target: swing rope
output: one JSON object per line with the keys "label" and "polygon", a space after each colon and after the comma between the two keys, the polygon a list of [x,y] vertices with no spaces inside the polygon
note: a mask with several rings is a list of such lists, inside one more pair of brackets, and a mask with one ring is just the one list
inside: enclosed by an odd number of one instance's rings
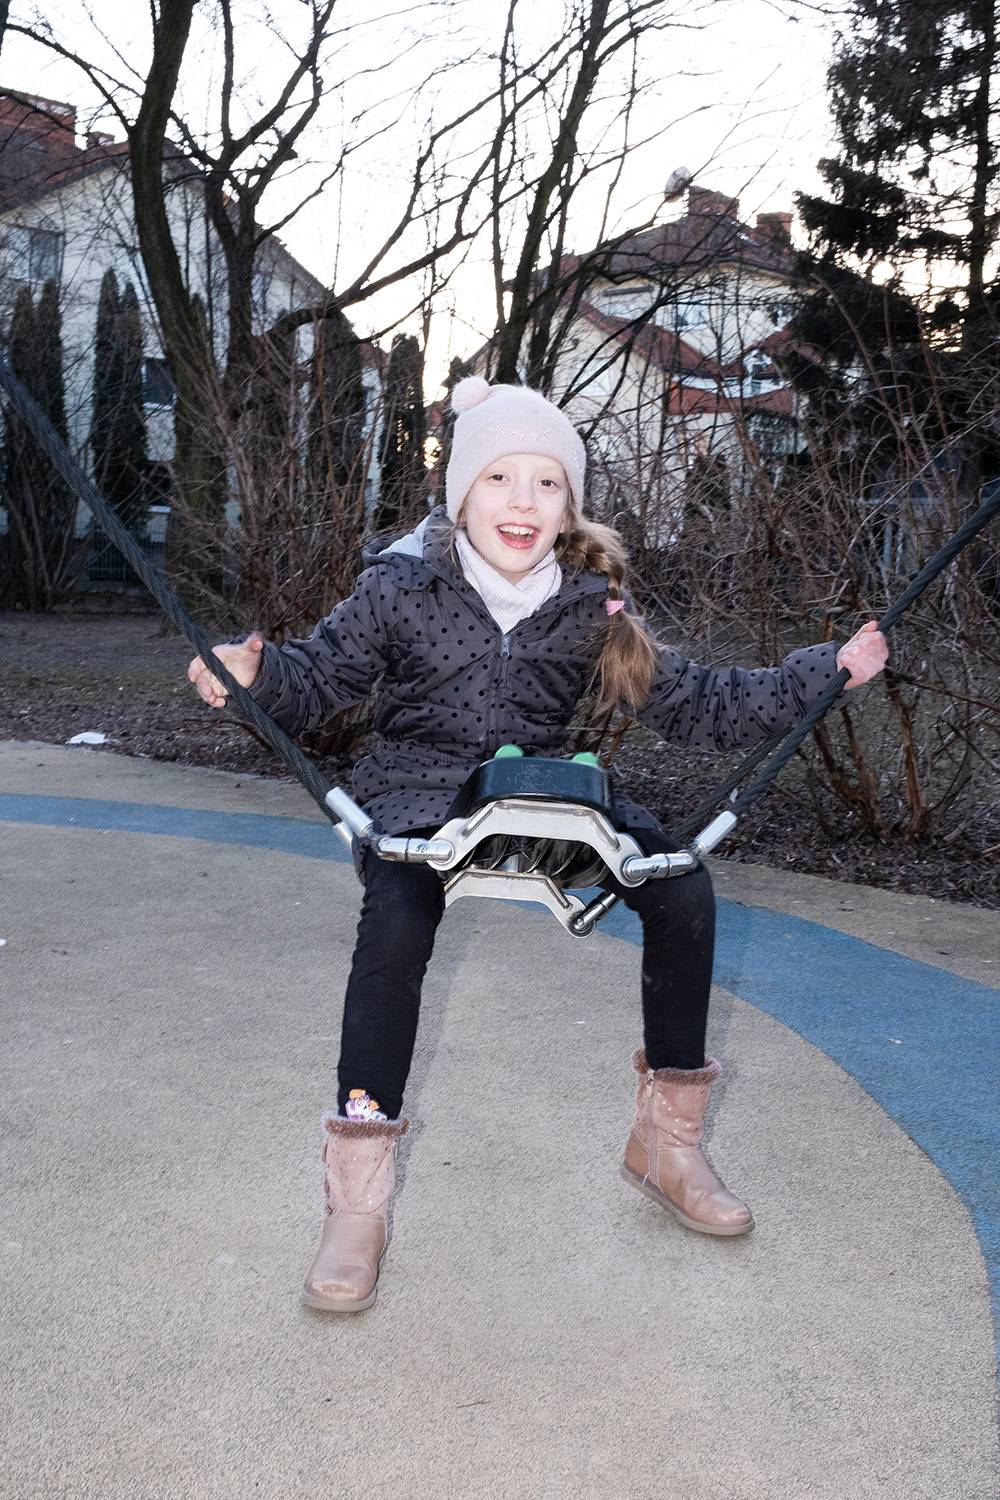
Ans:
{"label": "swing rope", "polygon": [[[0,354],[0,384],[11,404],[71,490],[85,503],[175,627],[192,643],[210,670],[224,685],[235,702],[335,826],[340,821],[325,801],[330,788],[312,763],[215,656],[207,637],[186,611],[181,602],[71,454],[62,439],[12,369],[6,357]],[[806,737],[839,698],[851,672],[842,668],[802,720],[784,735],[771,736],[755,748],[674,833],[681,842],[697,831],[725,797],[773,754],[763,771],[728,807],[737,818],[764,793]],[[1000,511],[1000,491],[982,505],[923,567],[879,621],[879,629],[886,634],[945,567]]]}

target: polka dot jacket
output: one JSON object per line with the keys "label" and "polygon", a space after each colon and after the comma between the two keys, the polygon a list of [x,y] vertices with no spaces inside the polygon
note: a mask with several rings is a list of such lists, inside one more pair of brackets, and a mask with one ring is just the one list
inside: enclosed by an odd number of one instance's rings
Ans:
{"label": "polka dot jacket", "polygon": [[[536,754],[562,754],[572,714],[590,682],[608,624],[606,577],[592,573],[564,574],[559,592],[504,635],[454,560],[449,523],[442,508],[431,515],[421,557],[392,552],[369,552],[356,591],[319,622],[308,639],[266,644],[252,696],[291,736],[319,726],[335,712],[375,694],[375,749],[353,770],[354,795],[388,833],[439,826],[472,768],[506,742]],[[834,643],[797,650],[777,668],[715,670],[695,664],[664,646],[650,699],[637,717],[668,741],[705,749],[745,748],[797,722],[835,673]],[[650,814],[617,799],[621,826],[656,826]]]}

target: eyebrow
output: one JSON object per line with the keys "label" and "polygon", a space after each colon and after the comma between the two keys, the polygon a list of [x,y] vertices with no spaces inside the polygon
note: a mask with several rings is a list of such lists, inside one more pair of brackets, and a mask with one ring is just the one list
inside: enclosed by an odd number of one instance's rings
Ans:
{"label": "eyebrow", "polygon": [[[534,469],[535,476],[554,478],[562,481],[565,477],[565,472],[555,460],[544,460],[542,464]],[[482,472],[486,475],[490,475],[496,472],[509,470],[511,466],[506,461],[499,459],[488,465]]]}

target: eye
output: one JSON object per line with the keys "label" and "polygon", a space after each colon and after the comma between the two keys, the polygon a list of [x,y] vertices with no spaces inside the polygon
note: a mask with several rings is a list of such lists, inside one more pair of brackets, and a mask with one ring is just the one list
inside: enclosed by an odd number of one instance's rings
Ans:
{"label": "eye", "polygon": [[497,471],[488,475],[488,478],[492,480],[499,480],[503,481],[506,477],[505,473]]}
{"label": "eye", "polygon": [[554,488],[560,488],[560,482],[551,477],[541,478],[540,484]]}

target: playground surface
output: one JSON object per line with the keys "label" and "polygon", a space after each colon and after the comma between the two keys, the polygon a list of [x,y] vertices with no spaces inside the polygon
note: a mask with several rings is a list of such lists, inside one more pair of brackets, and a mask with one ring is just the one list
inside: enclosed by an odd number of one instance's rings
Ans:
{"label": "playground surface", "polygon": [[639,1041],[637,927],[618,910],[592,939],[571,939],[545,912],[463,901],[447,913],[428,978],[407,1107],[393,1234],[374,1309],[350,1318],[313,1313],[298,1304],[299,1287],[319,1232],[322,1197],[320,1114],[334,1103],[340,1009],[359,898],[355,876],[329,826],[296,785],[65,746],[4,741],[0,745],[0,1042],[3,1088],[2,1500],[379,1496],[468,1500],[752,1500],[995,1500],[1000,1484],[995,1418],[1000,1257],[998,1075],[1000,928],[995,912],[743,865],[715,863],[721,923],[708,1045],[725,1067],[709,1118],[708,1151],[723,1177],[753,1208],[758,1228],[743,1240],[714,1239],[685,1232],[617,1176],[632,1109],[631,1053]]}

